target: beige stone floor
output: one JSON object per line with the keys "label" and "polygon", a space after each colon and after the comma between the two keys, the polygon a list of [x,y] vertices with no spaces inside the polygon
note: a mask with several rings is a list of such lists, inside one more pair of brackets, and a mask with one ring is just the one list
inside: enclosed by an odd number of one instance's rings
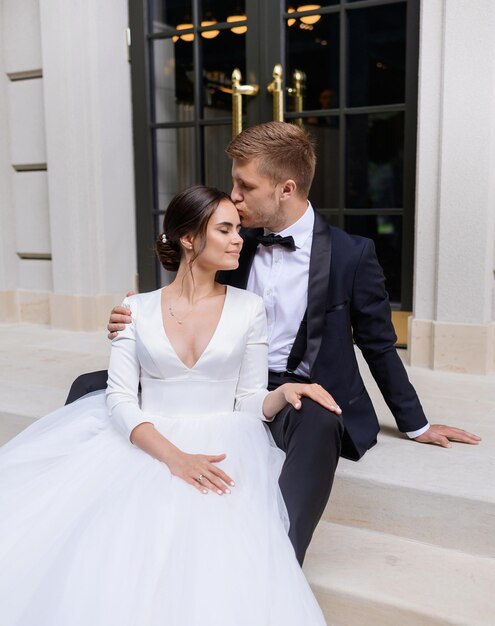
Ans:
{"label": "beige stone floor", "polygon": [[48,326],[25,324],[0,324],[0,444],[4,442],[21,430],[35,419],[64,404],[71,383],[78,374],[88,371],[106,368],[108,362],[110,343],[106,338],[104,331],[100,333],[75,332],[52,330]]}

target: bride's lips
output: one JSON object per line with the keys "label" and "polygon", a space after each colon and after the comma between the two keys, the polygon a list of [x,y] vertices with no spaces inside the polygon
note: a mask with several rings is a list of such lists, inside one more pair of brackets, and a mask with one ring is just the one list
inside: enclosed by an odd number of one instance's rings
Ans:
{"label": "bride's lips", "polygon": [[225,253],[232,255],[238,256],[240,255],[240,251],[236,250],[234,251],[228,251]]}

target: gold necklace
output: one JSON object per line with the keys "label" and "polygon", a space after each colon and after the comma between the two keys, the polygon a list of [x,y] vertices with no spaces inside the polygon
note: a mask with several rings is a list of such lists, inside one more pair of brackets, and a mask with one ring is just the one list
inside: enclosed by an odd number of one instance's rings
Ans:
{"label": "gold necklace", "polygon": [[169,313],[172,318],[180,325],[182,325],[184,320],[187,318],[194,309],[195,306],[200,302],[211,295],[214,291],[214,288],[212,291],[199,299],[194,303],[190,309],[182,318],[183,319],[179,319],[174,312],[172,306],[172,300],[169,301],[168,308]]}

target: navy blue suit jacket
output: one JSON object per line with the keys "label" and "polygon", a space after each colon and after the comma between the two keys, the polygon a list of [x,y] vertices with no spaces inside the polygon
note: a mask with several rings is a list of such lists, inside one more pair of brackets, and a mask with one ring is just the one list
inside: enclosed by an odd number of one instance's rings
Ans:
{"label": "navy blue suit jacket", "polygon": [[[401,360],[394,347],[396,336],[391,320],[391,312],[382,269],[378,262],[372,240],[349,234],[330,225],[316,212],[308,283],[307,348],[306,356],[309,360],[311,380],[320,384],[330,392],[341,407],[345,428],[342,455],[357,461],[376,442],[379,426],[375,411],[359,371],[354,349],[354,342],[360,348],[401,432],[414,431],[426,425],[427,421],[417,395],[408,378]],[[245,289],[257,245],[256,236],[260,230],[244,230],[244,245],[237,271],[222,273],[219,279],[223,282]]]}

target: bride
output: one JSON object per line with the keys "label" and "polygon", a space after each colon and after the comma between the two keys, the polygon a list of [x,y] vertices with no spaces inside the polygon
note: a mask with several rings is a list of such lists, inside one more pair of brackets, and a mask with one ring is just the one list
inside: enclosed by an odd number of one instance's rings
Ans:
{"label": "bride", "polygon": [[164,219],[164,231],[155,248],[164,268],[178,271],[174,282],[163,289],[127,298],[133,321],[112,343],[107,391],[96,392],[35,422],[0,450],[0,608],[2,626],[302,626],[321,626],[326,623],[300,568],[287,535],[287,517],[277,482],[285,454],[276,447],[264,423],[289,403],[298,408],[304,395],[334,411],[334,399],[317,385],[288,384],[268,393],[266,321],[262,300],[254,294],[215,283],[216,271],[236,268],[242,244],[238,214],[228,195],[208,187],[193,187],[174,197]]}

